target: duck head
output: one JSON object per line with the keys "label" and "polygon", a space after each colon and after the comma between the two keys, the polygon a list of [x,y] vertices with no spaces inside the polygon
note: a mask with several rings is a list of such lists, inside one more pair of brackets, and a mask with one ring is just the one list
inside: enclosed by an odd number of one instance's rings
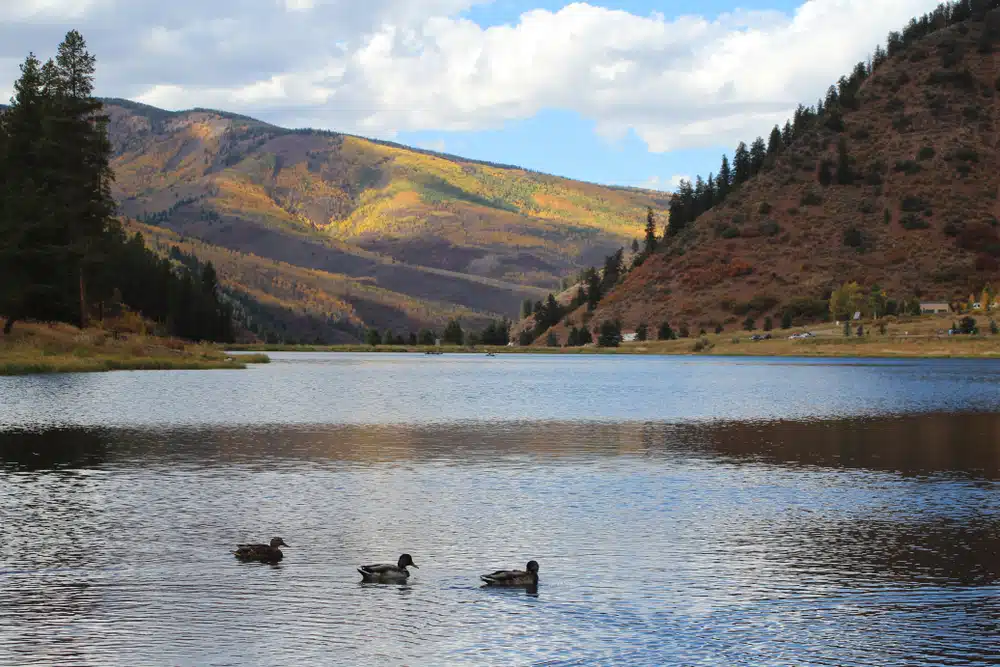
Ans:
{"label": "duck head", "polygon": [[279,537],[275,537],[270,540],[270,546],[274,548],[281,546],[289,546]]}
{"label": "duck head", "polygon": [[537,574],[539,570],[539,565],[537,561],[531,559],[526,566],[526,570],[528,573]]}
{"label": "duck head", "polygon": [[414,563],[410,554],[404,553],[399,558],[397,565],[400,568],[406,568],[407,566],[411,566],[419,569],[419,567]]}

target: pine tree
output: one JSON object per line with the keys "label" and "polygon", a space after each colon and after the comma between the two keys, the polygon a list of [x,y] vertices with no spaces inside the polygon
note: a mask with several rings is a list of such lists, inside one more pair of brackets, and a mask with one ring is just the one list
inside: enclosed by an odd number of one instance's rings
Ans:
{"label": "pine tree", "polygon": [[107,133],[108,117],[101,115],[102,104],[92,96],[96,58],[87,51],[85,41],[80,33],[74,30],[68,33],[58,48],[54,66],[47,63],[43,73],[52,123],[43,151],[49,166],[53,203],[59,209],[67,250],[67,268],[78,282],[80,325],[86,326],[88,318],[86,275],[100,270],[100,263],[105,253],[105,237],[116,208],[111,193],[112,172],[110,166],[111,145]]}
{"label": "pine tree", "polygon": [[763,138],[757,137],[752,144],[750,150],[750,167],[752,176],[758,174],[764,166],[767,155],[767,148]]}
{"label": "pine tree", "polygon": [[744,183],[750,178],[752,171],[751,157],[746,145],[744,142],[740,142],[734,154],[734,166],[733,185],[738,185]]}
{"label": "pine tree", "polygon": [[647,211],[647,218],[645,230],[644,252],[649,255],[655,252],[657,244],[656,225],[655,215],[652,208],[648,206]]}
{"label": "pine tree", "polygon": [[0,160],[3,181],[0,185],[0,311],[5,315],[4,332],[9,334],[15,321],[28,317],[52,320],[58,301],[55,280],[61,269],[60,244],[54,230],[55,223],[48,205],[45,166],[40,157],[39,144],[45,125],[45,100],[43,96],[41,66],[39,60],[31,53],[21,66],[21,75],[15,84],[11,105],[3,114],[1,123],[4,147]]}
{"label": "pine tree", "polygon": [[782,133],[777,124],[773,128],[769,137],[767,148],[767,159],[773,160],[782,151],[783,145]]}
{"label": "pine tree", "polygon": [[837,182],[842,185],[850,185],[853,181],[853,175],[851,169],[846,140],[844,137],[841,137],[838,143]]}
{"label": "pine tree", "polygon": [[723,155],[719,172],[716,181],[716,185],[717,195],[716,202],[720,202],[725,199],[732,185],[733,177],[727,156]]}
{"label": "pine tree", "polygon": [[786,121],[781,133],[781,139],[784,148],[790,147],[794,139],[794,130],[791,121]]}
{"label": "pine tree", "polygon": [[596,270],[590,269],[588,272],[587,297],[588,311],[592,311],[596,308],[602,297],[601,282],[600,278]]}

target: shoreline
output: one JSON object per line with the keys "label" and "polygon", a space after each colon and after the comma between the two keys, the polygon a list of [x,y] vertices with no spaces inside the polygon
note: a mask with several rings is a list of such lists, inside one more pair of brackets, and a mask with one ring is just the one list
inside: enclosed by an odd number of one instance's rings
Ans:
{"label": "shoreline", "polygon": [[110,332],[97,328],[82,330],[71,325],[59,323],[19,323],[10,336],[0,336],[0,376],[17,376],[62,373],[88,373],[127,370],[241,370],[254,363],[268,363],[271,359],[264,354],[231,355],[216,344],[198,343],[133,333],[116,339]]}
{"label": "shoreline", "polygon": [[[896,359],[918,358],[935,359],[1000,359],[1000,336],[902,337],[876,337],[856,339],[821,337],[794,341],[783,338],[754,342],[744,339],[734,342],[732,337],[722,334],[669,341],[624,342],[620,347],[600,348],[595,346],[570,348],[549,347],[445,346],[372,346],[360,344],[334,345],[282,345],[250,344],[226,346],[227,351],[242,352],[400,353],[421,354],[437,351],[450,354],[515,354],[669,356],[708,357],[712,356],[753,357],[877,358]],[[699,351],[694,349],[700,341],[708,341]]]}

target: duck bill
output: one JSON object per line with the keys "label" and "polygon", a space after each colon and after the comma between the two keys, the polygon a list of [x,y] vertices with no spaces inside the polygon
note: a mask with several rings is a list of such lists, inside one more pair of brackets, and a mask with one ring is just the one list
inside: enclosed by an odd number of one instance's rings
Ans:
{"label": "duck bill", "polygon": [[409,566],[412,567],[419,569],[419,565],[418,567],[415,563],[410,562]]}

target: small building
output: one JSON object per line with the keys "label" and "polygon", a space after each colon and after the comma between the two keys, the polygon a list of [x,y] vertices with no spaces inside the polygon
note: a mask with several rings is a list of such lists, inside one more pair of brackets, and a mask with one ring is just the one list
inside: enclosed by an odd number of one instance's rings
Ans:
{"label": "small building", "polygon": [[622,342],[634,342],[638,340],[638,334],[635,332],[624,332],[622,335]]}
{"label": "small building", "polygon": [[951,312],[951,307],[949,303],[943,302],[921,302],[920,306],[922,314],[946,314]]}

